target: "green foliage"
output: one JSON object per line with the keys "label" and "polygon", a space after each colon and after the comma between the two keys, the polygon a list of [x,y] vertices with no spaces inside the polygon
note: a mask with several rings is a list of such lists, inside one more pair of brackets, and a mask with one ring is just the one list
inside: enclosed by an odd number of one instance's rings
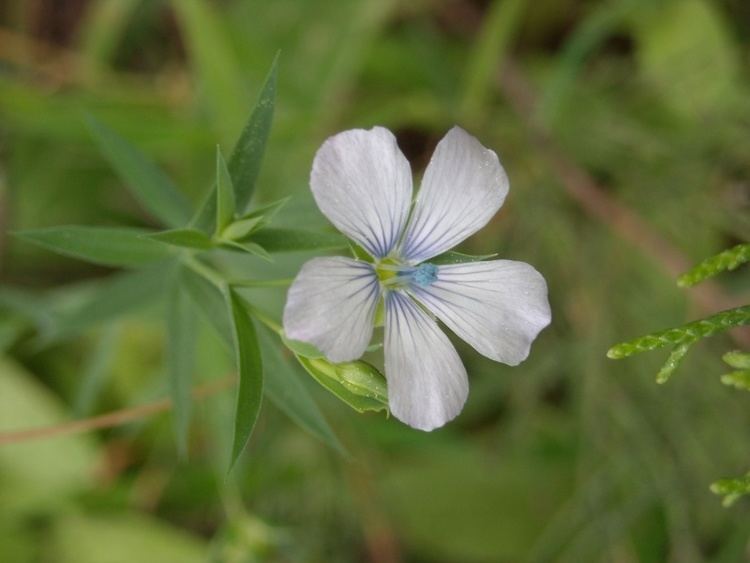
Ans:
{"label": "green foliage", "polygon": [[715,482],[710,486],[713,493],[724,497],[723,502],[724,506],[728,507],[735,503],[740,498],[745,495],[750,494],[750,472],[743,477],[723,479]]}
{"label": "green foliage", "polygon": [[233,220],[236,212],[235,195],[235,189],[228,168],[219,148],[217,146],[216,157],[216,196],[217,200],[216,209],[217,213],[216,222],[216,234],[220,235],[224,230]]}
{"label": "green foliage", "polygon": [[201,231],[189,228],[164,231],[147,235],[151,239],[174,246],[199,250],[208,250],[215,246],[211,238]]}
{"label": "green foliage", "polygon": [[[667,382],[690,348],[695,342],[732,328],[750,324],[750,305],[746,305],[712,315],[708,317],[673,328],[649,334],[628,342],[618,344],[609,349],[607,356],[613,359],[623,358],[646,351],[673,345],[674,349],[658,373],[656,379],[659,384]],[[750,259],[750,244],[741,244],[705,260],[678,279],[678,286],[689,287],[725,271],[732,270]],[[721,383],[742,390],[750,390],[750,354],[732,350],[723,356],[723,360],[730,366],[739,370],[721,376]],[[746,477],[716,481],[711,487],[713,493],[724,496],[723,504],[727,508],[743,495],[750,493],[750,473]]]}
{"label": "green foliage", "polygon": [[750,306],[742,306],[715,314],[700,320],[694,321],[681,326],[651,333],[633,340],[615,345],[607,352],[607,356],[613,359],[621,359],[639,353],[672,345],[689,345],[696,341],[730,329],[736,327],[750,324]]}
{"label": "green foliage", "polygon": [[168,249],[145,237],[149,231],[136,228],[115,228],[72,226],[62,226],[16,232],[15,236],[54,252],[101,265],[117,267],[138,267],[150,264],[169,257]]}
{"label": "green foliage", "polygon": [[225,296],[232,324],[236,354],[236,362],[239,381],[236,400],[234,430],[230,469],[236,462],[246,445],[251,435],[260,410],[263,388],[263,367],[258,339],[253,322],[248,310],[238,295],[233,290],[227,290]]}
{"label": "green foliage", "polygon": [[167,225],[175,227],[184,225],[190,217],[190,207],[186,198],[176,189],[168,176],[135,147],[97,119],[89,115],[86,120],[92,136],[102,153],[109,161],[124,183],[144,208]]}
{"label": "green foliage", "polygon": [[[170,391],[174,414],[173,418],[178,450],[183,459],[187,456],[188,444],[188,438],[191,410],[191,390],[193,378],[194,362],[194,355],[196,340],[196,330],[189,298],[182,286],[183,284],[178,280],[176,288],[169,295],[166,323],[167,333],[167,367]],[[181,278],[182,268],[177,274]]]}
{"label": "green foliage", "polygon": [[677,282],[680,287],[691,287],[709,278],[726,271],[731,271],[750,260],[750,244],[739,244],[701,262],[688,272],[679,277]]}
{"label": "green foliage", "polygon": [[347,247],[347,240],[341,235],[330,233],[325,233],[283,228],[264,228],[251,236],[250,241],[258,244],[271,253],[322,250],[331,250]]}
{"label": "green foliage", "polygon": [[[264,406],[239,470],[225,474],[231,447],[235,394],[229,389],[194,401],[189,461],[177,465],[170,414],[155,415],[115,428],[0,447],[0,562],[29,563],[36,561],[348,561],[361,559],[493,562],[677,561],[730,563],[747,559],[747,505],[725,511],[704,485],[719,476],[745,473],[750,433],[748,395],[720,385],[711,375],[748,368],[717,369],[715,354],[725,335],[692,347],[667,392],[639,373],[659,371],[658,353],[613,363],[602,352],[619,339],[681,322],[707,293],[741,298],[750,269],[717,280],[708,292],[676,292],[662,269],[664,241],[694,256],[707,256],[729,240],[747,241],[750,233],[746,186],[750,174],[748,4],[739,0],[488,1],[406,2],[375,0],[300,2],[99,0],[60,11],[53,2],[8,1],[3,8],[3,71],[0,75],[0,224],[15,231],[58,225],[147,225],[150,233],[186,228],[159,215],[168,204],[149,205],[98,149],[80,116],[87,109],[163,171],[187,202],[203,201],[213,179],[217,141],[228,160],[276,50],[284,51],[273,128],[247,214],[238,209],[231,241],[253,240],[263,222],[245,216],[282,197],[293,198],[265,227],[328,232],[307,187],[312,156],[326,137],[344,129],[381,124],[394,131],[418,181],[435,143],[454,123],[464,127],[499,154],[511,180],[511,192],[499,216],[458,249],[470,255],[493,254],[534,264],[548,281],[554,318],[518,369],[490,362],[457,342],[472,387],[465,410],[450,426],[425,436],[377,414],[358,415],[313,380],[286,345],[260,320],[280,318],[285,290],[309,253],[274,253],[272,264],[216,243],[209,249],[160,244],[173,258],[115,273],[60,257],[0,233],[0,342],[8,369],[0,369],[0,432],[66,423],[75,417],[79,392],[94,380],[88,416],[141,406],[168,394],[163,326],[177,262],[201,261],[251,303],[265,370]],[[215,283],[191,268],[183,271],[197,326],[195,385],[212,385],[234,371],[230,321],[224,296]],[[588,201],[601,204],[599,216],[570,195],[589,184],[588,175],[600,185]],[[103,370],[93,360],[111,330],[114,341]],[[212,239],[216,214],[214,190],[203,234]],[[324,444],[346,443],[354,460],[349,464]],[[641,218],[657,236],[628,227],[628,216]]]}

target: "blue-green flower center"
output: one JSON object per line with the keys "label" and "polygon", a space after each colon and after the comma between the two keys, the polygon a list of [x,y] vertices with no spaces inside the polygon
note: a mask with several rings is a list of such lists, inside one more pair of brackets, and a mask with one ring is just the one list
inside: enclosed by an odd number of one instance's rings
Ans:
{"label": "blue-green flower center", "polygon": [[438,268],[435,264],[425,263],[415,266],[404,265],[390,259],[386,259],[377,264],[375,268],[378,278],[384,287],[392,289],[402,288],[412,284],[421,287],[427,287],[436,281],[438,277]]}
{"label": "blue-green flower center", "polygon": [[429,263],[423,263],[416,267],[415,271],[411,275],[412,281],[417,285],[421,287],[427,287],[437,280],[438,269],[436,265]]}

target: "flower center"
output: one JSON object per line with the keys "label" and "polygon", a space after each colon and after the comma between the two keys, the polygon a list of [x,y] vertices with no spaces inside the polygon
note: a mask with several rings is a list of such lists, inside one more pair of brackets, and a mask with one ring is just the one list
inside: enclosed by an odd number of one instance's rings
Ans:
{"label": "flower center", "polygon": [[382,287],[390,289],[397,289],[405,287],[412,284],[422,287],[427,287],[436,281],[438,276],[438,268],[435,264],[425,263],[415,266],[410,266],[401,264],[392,259],[384,259],[376,264],[375,270]]}

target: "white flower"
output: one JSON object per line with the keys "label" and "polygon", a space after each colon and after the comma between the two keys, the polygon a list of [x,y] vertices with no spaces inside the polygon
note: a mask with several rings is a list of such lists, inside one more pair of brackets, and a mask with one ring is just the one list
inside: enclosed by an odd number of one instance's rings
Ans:
{"label": "white flower", "polygon": [[311,174],[311,190],[320,209],[333,224],[372,256],[374,263],[341,257],[314,258],[304,265],[289,290],[283,321],[287,337],[314,344],[333,363],[359,359],[371,340],[378,303],[385,300],[385,366],[390,410],[398,419],[415,428],[428,431],[443,425],[460,413],[468,394],[467,373],[456,351],[433,317],[437,318],[480,353],[496,361],[515,366],[528,356],[532,341],[551,320],[545,280],[532,266],[518,261],[498,260],[437,266],[426,261],[450,249],[483,227],[500,208],[508,191],[508,179],[496,155],[459,127],[453,127],[438,145],[427,168],[411,214],[412,178],[410,167],[391,132],[382,127],[346,131],[329,138],[316,153]]}

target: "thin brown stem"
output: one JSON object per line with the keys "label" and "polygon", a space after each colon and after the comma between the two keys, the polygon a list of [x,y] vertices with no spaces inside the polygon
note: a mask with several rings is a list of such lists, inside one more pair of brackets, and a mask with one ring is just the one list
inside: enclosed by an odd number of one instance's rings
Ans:
{"label": "thin brown stem", "polygon": [[[122,409],[96,416],[45,427],[0,432],[0,446],[40,439],[50,438],[87,432],[100,429],[118,426],[159,413],[169,411],[172,407],[172,400],[165,398],[150,403]],[[197,386],[192,391],[193,400],[200,400],[233,386],[236,381],[236,376],[232,375]]]}

